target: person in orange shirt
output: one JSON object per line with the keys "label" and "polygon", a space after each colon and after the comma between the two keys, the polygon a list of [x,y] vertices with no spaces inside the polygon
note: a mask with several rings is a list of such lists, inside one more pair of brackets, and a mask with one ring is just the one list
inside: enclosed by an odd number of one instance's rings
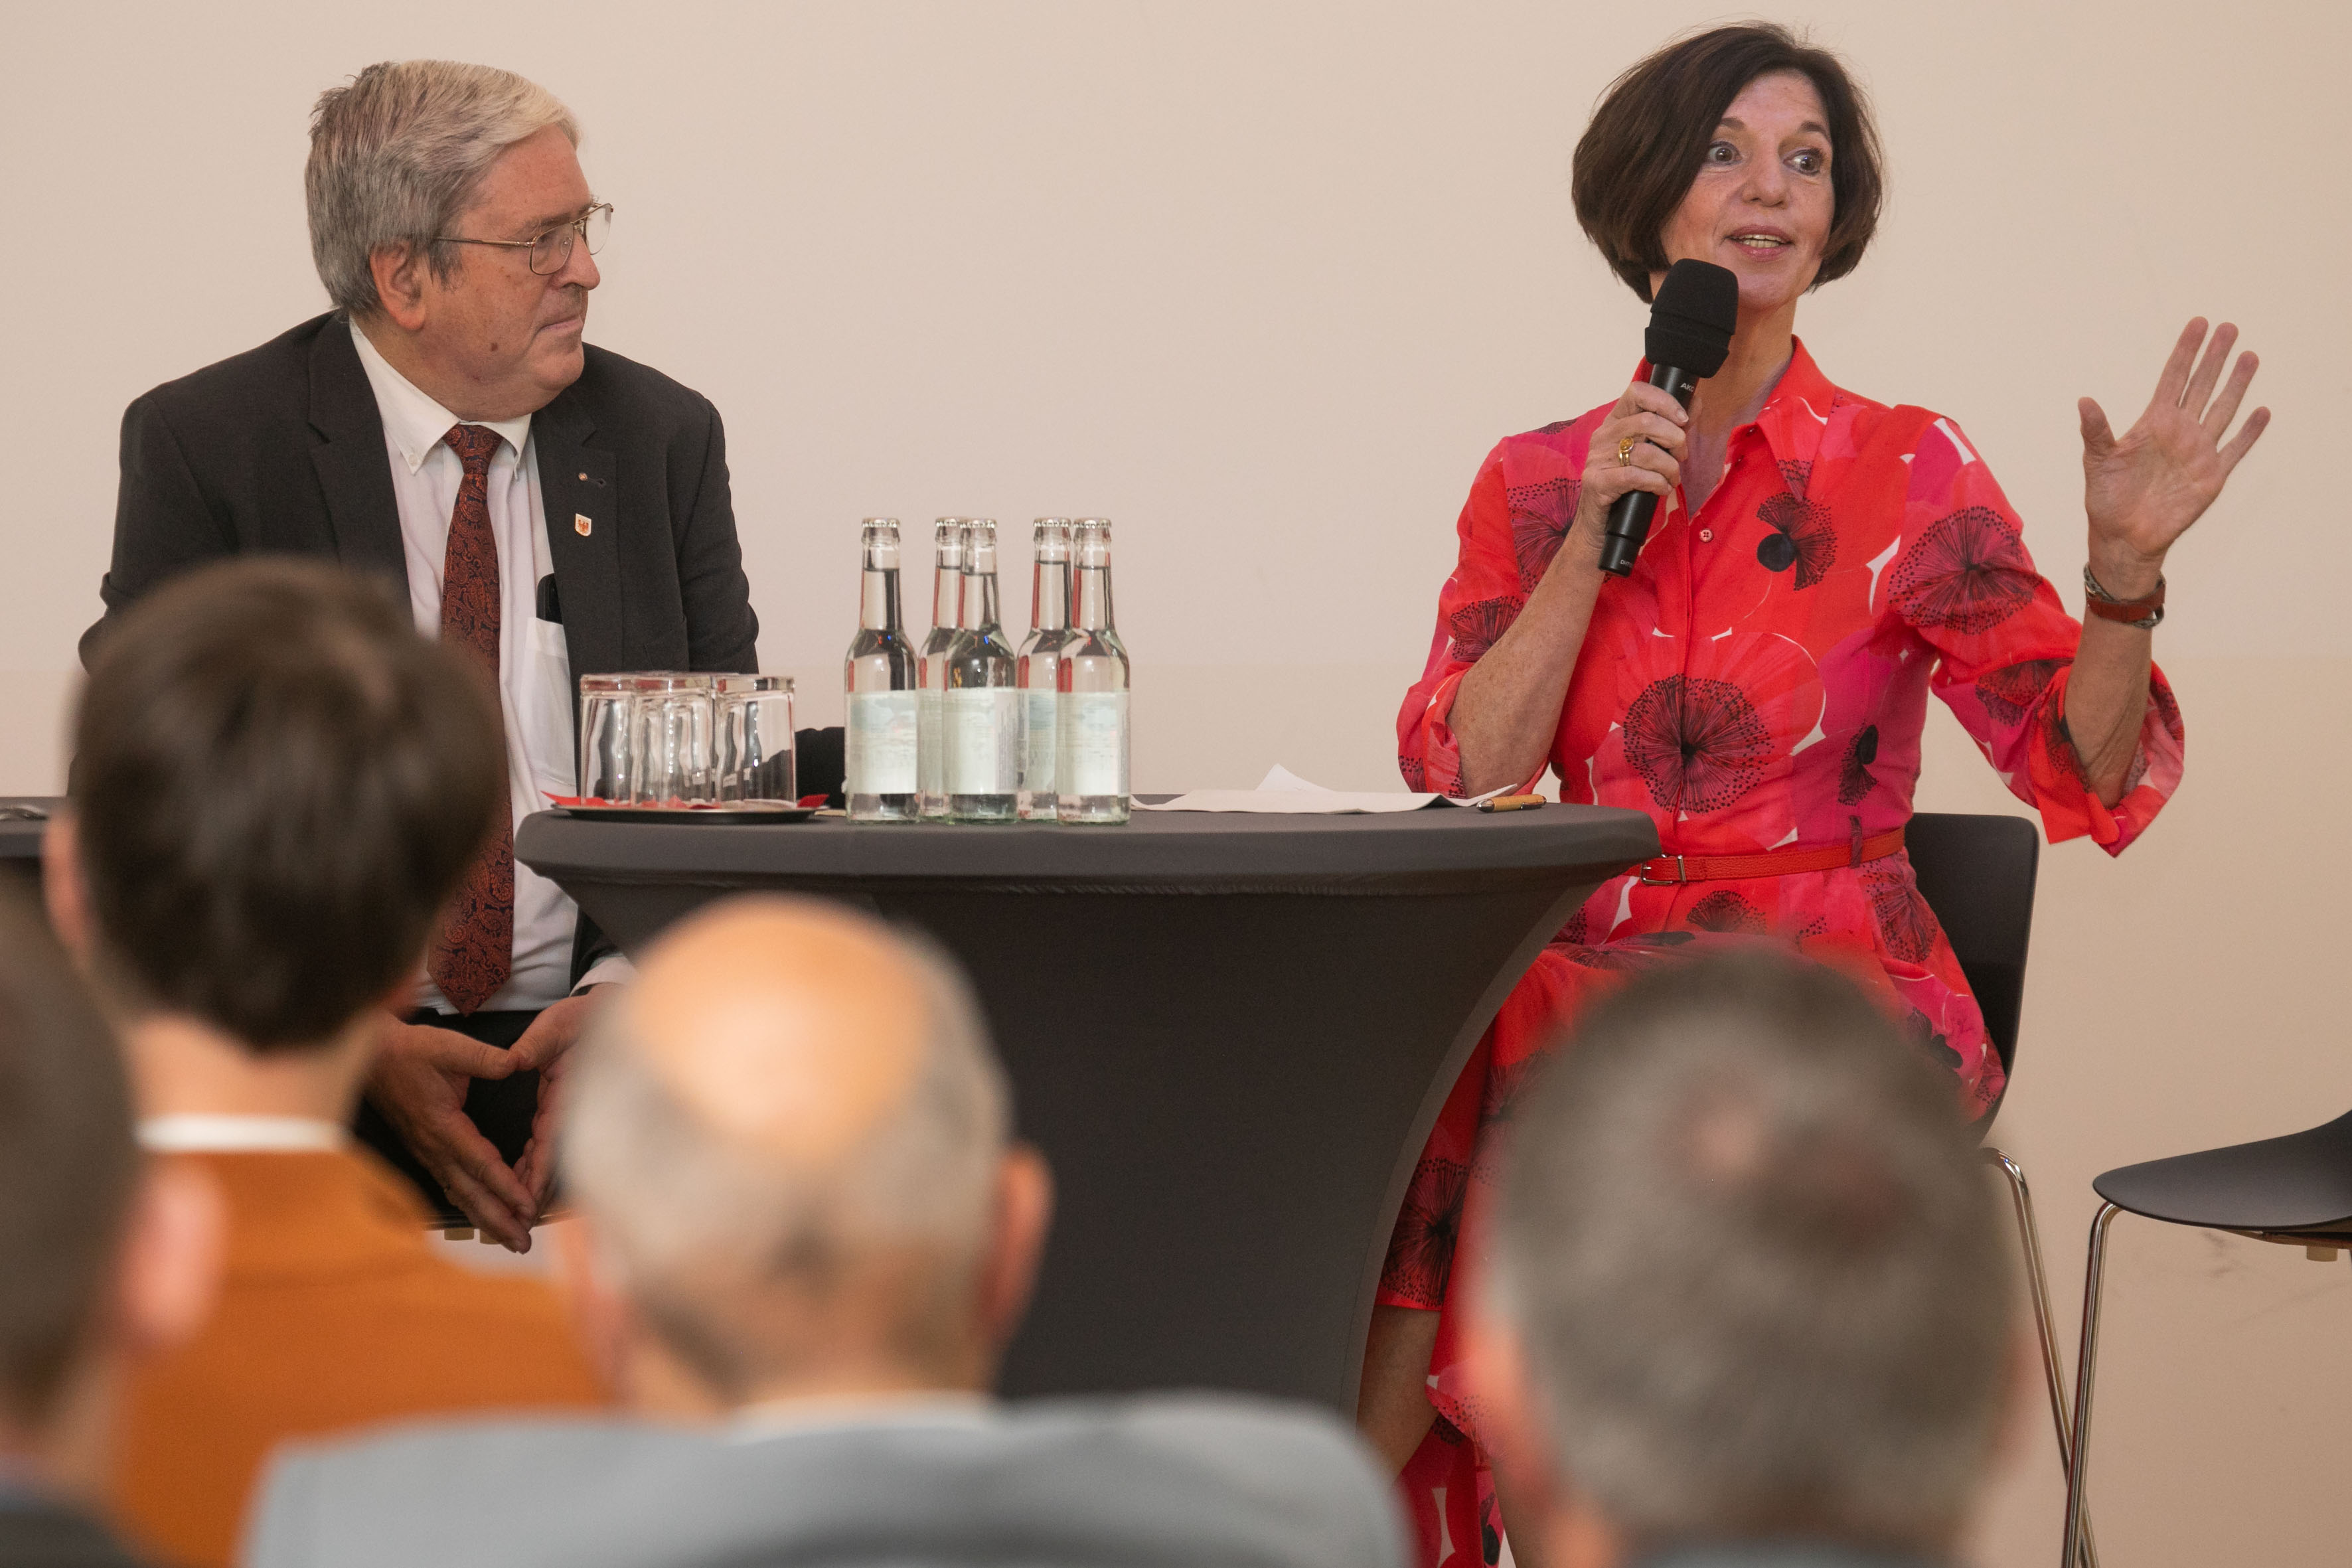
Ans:
{"label": "person in orange shirt", "polygon": [[430,934],[502,799],[507,759],[492,688],[455,652],[421,637],[399,605],[373,585],[320,564],[257,557],[190,573],[132,609],[97,658],[79,708],[69,799],[45,840],[46,883],[53,924],[92,974],[123,1033],[148,1151],[202,1165],[224,1192],[228,1214],[223,1293],[209,1321],[187,1345],[136,1372],[128,1389],[111,1486],[120,1519],[149,1551],[191,1568],[232,1563],[248,1488],[279,1441],[430,1412],[594,1405],[602,1394],[554,1293],[540,1280],[485,1277],[433,1256],[425,1212],[409,1186],[346,1133],[374,1048],[381,1009],[409,991]]}

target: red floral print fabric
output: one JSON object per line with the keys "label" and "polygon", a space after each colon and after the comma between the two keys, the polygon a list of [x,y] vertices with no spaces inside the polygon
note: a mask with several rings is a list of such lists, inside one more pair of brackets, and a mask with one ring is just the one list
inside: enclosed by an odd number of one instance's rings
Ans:
{"label": "red floral print fabric", "polygon": [[[1676,494],[1664,500],[1633,573],[1602,587],[1548,754],[1566,800],[1647,811],[1667,854],[1719,855],[1855,845],[1909,818],[1928,696],[1944,700],[2011,791],[2038,812],[2052,842],[2088,835],[2112,855],[2134,841],[2177,787],[2184,758],[2180,714],[2159,671],[2123,799],[2109,808],[2089,789],[2063,721],[2065,687],[2081,631],[2029,557],[2016,516],[1981,458],[1953,422],[1921,408],[1885,406],[1832,386],[1800,343],[1762,412],[1729,439],[1723,479],[1695,516]],[[1776,939],[1846,972],[1881,1001],[1978,1114],[1998,1100],[2002,1069],[1957,961],[1900,854],[1876,861],[1780,878],[1648,888],[1628,874],[1599,888],[1541,954],[1499,1012],[1432,1133],[1397,1226],[1380,1300],[1442,1312],[1429,1384],[1442,1428],[1401,1478],[1429,1563],[1465,1567],[1493,1531],[1475,1408],[1461,1384],[1454,1316],[1496,1174],[1496,1135],[1532,1060],[1591,997],[1638,968],[1708,943]],[[1442,590],[1429,660],[1398,719],[1399,767],[1412,788],[1464,794],[1449,710],[1462,680],[1523,609],[1574,519],[1588,444],[1608,408],[1500,442],[1482,466],[1459,521],[1459,561]]]}

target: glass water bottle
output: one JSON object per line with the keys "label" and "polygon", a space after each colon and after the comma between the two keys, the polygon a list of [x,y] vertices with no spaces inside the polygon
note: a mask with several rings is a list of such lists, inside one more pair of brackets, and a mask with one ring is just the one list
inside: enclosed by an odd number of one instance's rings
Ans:
{"label": "glass water bottle", "polygon": [[962,576],[965,543],[964,519],[940,518],[935,522],[935,574],[931,628],[922,646],[919,660],[919,769],[918,812],[924,820],[945,820],[950,811],[946,784],[947,747],[944,728],[944,698],[949,683],[949,659],[957,642],[963,635],[960,627]]}
{"label": "glass water bottle", "polygon": [[1075,525],[1073,542],[1075,577],[1072,633],[1063,647],[1058,673],[1057,767],[1058,820],[1065,824],[1123,824],[1129,818],[1129,658],[1114,627],[1110,579],[1111,523],[1106,519],[1082,519]]}
{"label": "glass water bottle", "polygon": [[1014,659],[1001,626],[994,520],[977,519],[967,521],[959,638],[948,656],[948,689],[944,695],[949,810],[951,820],[982,823],[1014,820],[1022,746],[1022,698],[1014,684]]}
{"label": "glass water bottle", "polygon": [[1058,815],[1058,793],[1055,784],[1057,748],[1058,671],[1062,647],[1068,637],[1070,523],[1066,519],[1043,518],[1034,523],[1032,628],[1016,657],[1016,683],[1023,696],[1025,727],[1019,791],[1019,814],[1025,820],[1055,821]]}
{"label": "glass water bottle", "polygon": [[845,657],[845,775],[844,788],[847,816],[857,821],[908,821],[915,818],[918,773],[917,669],[915,655],[903,629],[899,587],[900,543],[898,521],[877,517],[862,522],[863,562],[859,627]]}

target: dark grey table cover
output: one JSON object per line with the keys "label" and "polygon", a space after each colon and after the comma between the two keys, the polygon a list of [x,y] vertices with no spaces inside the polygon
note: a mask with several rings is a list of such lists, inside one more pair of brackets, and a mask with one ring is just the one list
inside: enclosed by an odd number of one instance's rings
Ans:
{"label": "dark grey table cover", "polygon": [[518,857],[561,885],[626,950],[708,900],[751,889],[841,898],[928,931],[970,969],[1013,1078],[1021,1133],[1043,1148],[1057,1174],[1058,1209],[1035,1300],[1005,1364],[1004,1391],[1014,1395],[1203,1386],[1312,1399],[1350,1417],[1379,1266],[1418,1150],[1475,1041],[1534,955],[1597,883],[1658,850],[1653,824],[1639,813],[1558,805],[1502,815],[1444,807],[1375,817],[1139,813],[1128,826],[610,823],[538,813],[519,826]]}
{"label": "dark grey table cover", "polygon": [[[0,863],[21,872],[37,875],[37,865],[46,822],[0,816]],[[0,796],[0,805],[30,806],[52,812],[64,804],[57,797]]]}

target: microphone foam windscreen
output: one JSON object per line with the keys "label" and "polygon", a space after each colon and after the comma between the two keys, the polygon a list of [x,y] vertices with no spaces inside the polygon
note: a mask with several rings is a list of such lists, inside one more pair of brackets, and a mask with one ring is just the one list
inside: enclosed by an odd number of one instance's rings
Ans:
{"label": "microphone foam windscreen", "polygon": [[1645,338],[1645,353],[1650,364],[1677,366],[1701,380],[1716,374],[1726,358],[1738,322],[1738,286],[1737,276],[1727,268],[1696,259],[1685,259],[1672,265],[1657,292]]}

